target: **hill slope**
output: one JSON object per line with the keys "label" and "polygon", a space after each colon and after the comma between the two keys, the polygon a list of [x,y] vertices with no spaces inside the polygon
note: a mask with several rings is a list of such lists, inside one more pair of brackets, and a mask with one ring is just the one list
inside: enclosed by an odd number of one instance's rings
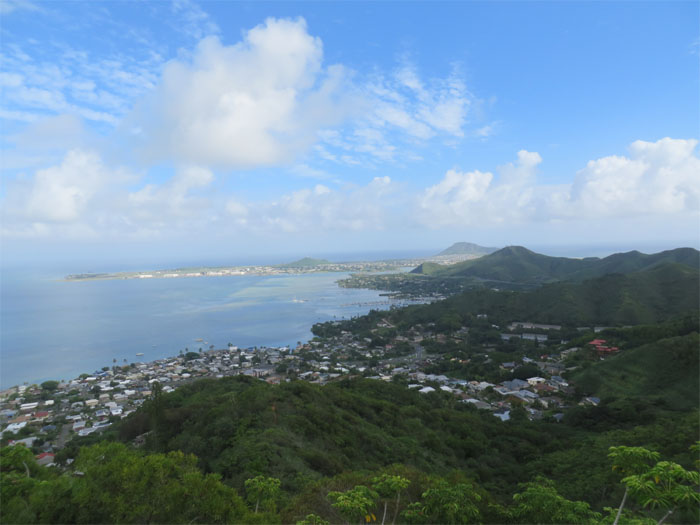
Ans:
{"label": "hill slope", "polygon": [[691,410],[697,407],[698,396],[700,392],[700,362],[697,350],[700,344],[700,339],[697,332],[686,335],[664,339],[622,352],[617,355],[572,374],[570,378],[582,392],[604,399],[632,398],[650,403],[660,400],[671,409],[680,410]]}
{"label": "hill slope", "polygon": [[[162,425],[157,440],[159,450],[179,450],[197,455],[206,471],[218,472],[239,487],[246,479],[262,473],[283,479],[287,483],[338,474],[347,470],[374,469],[397,463],[405,464],[432,473],[448,472],[455,468],[471,469],[476,467],[501,487],[524,476],[524,462],[537,456],[541,443],[553,439],[560,429],[554,428],[543,436],[528,425],[508,428],[508,439],[504,439],[504,426],[498,419],[453,401],[450,396],[424,395],[400,385],[373,380],[347,380],[322,387],[301,381],[273,385],[243,376],[212,380],[200,380],[163,397]],[[121,424],[121,439],[129,440],[151,427],[152,421],[146,406]],[[509,458],[507,465],[487,466],[493,453],[504,454]]]}
{"label": "hill slope", "polygon": [[528,292],[495,291],[486,289],[470,290],[433,304],[419,306],[397,312],[396,316],[405,319],[418,319],[414,322],[434,322],[447,315],[467,316],[485,313],[499,321],[527,320],[545,323],[574,324],[581,326],[604,325],[632,325],[658,322],[689,312],[697,311],[700,303],[700,271],[682,264],[667,263],[626,275],[611,274],[579,283],[561,282],[546,284]]}

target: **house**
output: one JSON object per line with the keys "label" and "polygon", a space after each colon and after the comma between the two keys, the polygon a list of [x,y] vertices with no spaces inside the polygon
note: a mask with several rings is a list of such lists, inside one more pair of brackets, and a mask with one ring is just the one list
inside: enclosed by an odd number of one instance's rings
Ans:
{"label": "house", "polygon": [[538,394],[536,394],[527,390],[518,390],[520,391],[510,392],[509,395],[517,399],[526,403],[530,403],[539,397]]}
{"label": "house", "polygon": [[433,388],[429,386],[427,386],[419,390],[419,392],[424,394],[427,393],[435,392],[436,390]]}
{"label": "house", "polygon": [[530,386],[528,382],[517,378],[509,381],[504,381],[501,383],[504,387],[510,391],[516,391]]}
{"label": "house", "polygon": [[522,339],[527,340],[539,342],[543,342],[548,340],[548,336],[544,334],[524,333],[522,335]]}
{"label": "house", "polygon": [[42,466],[46,466],[53,465],[54,463],[54,459],[55,455],[52,453],[46,452],[36,456],[37,465],[38,464]]}
{"label": "house", "polygon": [[538,383],[538,384],[534,386],[534,390],[538,393],[547,393],[555,391],[559,389],[555,387],[545,383]]}
{"label": "house", "polygon": [[509,330],[513,330],[517,328],[524,329],[529,329],[552,330],[561,330],[561,326],[559,325],[542,324],[527,322],[517,322],[513,322],[508,326]]}
{"label": "house", "polygon": [[41,422],[48,418],[50,414],[48,411],[38,411],[34,413],[34,418],[33,420],[37,422]]}
{"label": "house", "polygon": [[550,377],[550,382],[556,385],[561,386],[568,386],[568,384],[565,379],[558,375],[552,375],[551,379]]}
{"label": "house", "polygon": [[553,375],[557,375],[561,373],[565,370],[565,366],[561,363],[538,363],[538,366],[545,372]]}
{"label": "house", "polygon": [[4,430],[3,433],[6,432],[10,432],[14,433],[25,427],[27,424],[26,420],[21,422],[18,422],[9,424]]}
{"label": "house", "polygon": [[494,412],[494,416],[498,417],[501,421],[506,421],[510,420],[510,412],[511,411],[507,410],[503,412]]}
{"label": "house", "polygon": [[28,437],[23,439],[15,440],[10,441],[9,444],[10,446],[19,445],[23,445],[27,447],[27,448],[31,448],[32,447],[34,443],[34,442],[39,438],[31,436],[33,437]]}

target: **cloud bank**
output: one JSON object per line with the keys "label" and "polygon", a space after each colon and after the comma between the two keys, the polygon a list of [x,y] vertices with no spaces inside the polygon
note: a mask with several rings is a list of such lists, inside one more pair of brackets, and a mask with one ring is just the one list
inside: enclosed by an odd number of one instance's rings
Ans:
{"label": "cloud bank", "polygon": [[654,142],[636,141],[630,145],[630,156],[610,156],[589,161],[585,167],[576,173],[571,184],[551,185],[538,184],[536,177],[537,166],[543,161],[538,152],[519,151],[517,162],[504,165],[498,171],[498,176],[490,172],[449,170],[441,181],[425,190],[419,199],[420,223],[430,227],[512,224],[574,220],[657,215],[661,217],[670,215],[697,214],[700,210],[700,159],[694,154],[698,141],[666,138]]}
{"label": "cloud bank", "polygon": [[526,225],[612,218],[656,217],[660,221],[687,217],[689,233],[696,231],[700,213],[700,159],[695,152],[698,141],[666,138],[653,142],[637,141],[631,144],[629,156],[608,156],[590,161],[571,178],[571,184],[551,185],[537,183],[537,168],[544,161],[537,152],[519,151],[515,162],[504,164],[495,172],[450,170],[437,183],[412,194],[404,185],[385,176],[376,177],[366,184],[319,184],[259,201],[244,201],[232,193],[223,195],[211,187],[215,177],[210,170],[194,165],[182,168],[166,183],[131,186],[138,177],[124,168],[108,169],[94,151],[71,150],[59,164],[41,170],[10,187],[3,208],[3,232],[10,236],[79,236],[115,238],[166,238],[178,234],[207,235],[212,231],[228,234],[288,233],[304,235],[337,231],[377,231],[400,228],[418,231],[426,229]]}

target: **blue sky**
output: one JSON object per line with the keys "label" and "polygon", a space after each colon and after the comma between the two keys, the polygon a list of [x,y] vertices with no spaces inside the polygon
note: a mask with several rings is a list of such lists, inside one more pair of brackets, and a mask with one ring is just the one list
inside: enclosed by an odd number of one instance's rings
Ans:
{"label": "blue sky", "polygon": [[184,251],[218,259],[246,254],[313,253],[440,248],[462,239],[488,245],[521,244],[534,247],[605,246],[615,249],[649,249],[700,244],[700,161],[698,154],[700,31],[698,2],[73,2],[1,1],[0,119],[2,236],[3,258],[118,257],[124,261],[150,254],[181,259]]}

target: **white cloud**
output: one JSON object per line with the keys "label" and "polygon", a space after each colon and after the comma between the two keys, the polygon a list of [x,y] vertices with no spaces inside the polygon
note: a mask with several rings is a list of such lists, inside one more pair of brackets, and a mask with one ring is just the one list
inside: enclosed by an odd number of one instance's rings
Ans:
{"label": "white cloud", "polygon": [[700,211],[700,159],[693,153],[699,141],[665,138],[655,142],[636,141],[630,145],[630,157],[611,156],[591,161],[577,174],[570,193],[566,209],[557,210],[563,215],[574,213],[586,215],[625,216],[656,214],[669,214]]}
{"label": "white cloud", "polygon": [[13,143],[19,148],[26,151],[62,150],[62,152],[80,147],[87,139],[87,134],[81,119],[74,115],[64,114],[37,120],[15,135],[7,137],[8,141]]}
{"label": "white cloud", "polygon": [[149,215],[161,215],[164,207],[177,214],[184,212],[183,207],[191,190],[209,185],[213,179],[213,174],[208,169],[192,166],[181,170],[168,182],[159,186],[154,184],[149,184],[137,191],[129,194],[128,198],[130,203],[136,208]]}
{"label": "white cloud", "polygon": [[202,39],[190,57],[169,61],[155,91],[140,104],[130,119],[128,127],[142,131],[137,138],[146,157],[152,159],[175,158],[180,161],[235,169],[293,163],[303,152],[316,151],[324,161],[347,163],[393,162],[406,156],[398,154],[435,138],[453,141],[463,138],[469,106],[474,98],[456,71],[445,77],[422,81],[414,67],[405,65],[391,75],[376,74],[364,78],[340,65],[323,66],[323,42],[310,34],[303,19],[271,19],[244,33],[242,40],[234,45],[225,45],[215,36]]}
{"label": "white cloud", "polygon": [[[349,231],[382,230],[395,219],[392,215],[394,206],[391,199],[397,189],[389,177],[377,177],[364,186],[349,186],[338,189],[332,189],[322,184],[292,192],[273,201],[245,205],[237,200],[229,200],[225,209],[237,225],[245,225],[257,232],[314,233],[329,231]],[[256,209],[254,214],[250,212],[252,208]]]}
{"label": "white cloud", "polygon": [[83,150],[71,150],[58,165],[38,170],[30,178],[22,177],[10,185],[2,202],[3,234],[10,237],[42,236],[58,238],[110,238],[163,237],[176,232],[201,234],[216,221],[217,213],[211,206],[214,200],[208,189],[215,176],[208,169],[192,166],[180,169],[172,178],[161,183],[149,183],[136,190],[129,189],[138,180],[134,174],[124,169],[109,169],[97,153]]}
{"label": "white cloud", "polygon": [[40,11],[41,9],[34,3],[27,0],[0,0],[0,15],[8,15],[13,12],[19,10]]}
{"label": "white cloud", "polygon": [[336,160],[352,159],[355,164],[364,157],[370,164],[374,161],[389,162],[406,158],[408,154],[413,154],[417,145],[424,145],[433,140],[439,140],[451,144],[463,138],[469,109],[474,99],[456,70],[447,77],[422,80],[416,68],[406,63],[391,75],[377,74],[365,81],[358,81],[356,89],[363,103],[359,107],[360,111],[350,125],[329,137],[326,133],[320,136],[322,144],[345,152],[334,156]]}
{"label": "white cloud", "polygon": [[190,61],[177,60],[167,63],[161,81],[155,92],[139,109],[134,118],[142,130],[148,154],[156,158],[174,157],[184,162],[239,168],[289,162],[312,145],[319,127],[337,122],[343,106],[336,104],[337,87],[344,72],[341,67],[322,69],[322,45],[320,40],[308,34],[304,20],[271,19],[245,33],[242,43],[226,47],[215,37],[206,38],[199,43]]}
{"label": "white cloud", "polygon": [[4,71],[0,77],[0,83],[3,87],[4,118],[21,121],[29,121],[48,116],[62,114],[78,115],[88,120],[113,126],[119,122],[122,115],[128,111],[132,97],[137,96],[152,88],[156,79],[153,70],[160,62],[150,54],[142,59],[110,56],[102,57],[91,56],[84,52],[75,50],[68,45],[52,43],[45,44],[54,54],[47,58],[43,55],[49,50],[27,44],[25,50],[14,43],[4,46],[3,66]]}
{"label": "white cloud", "polygon": [[[662,224],[686,224],[689,232],[700,216],[700,160],[696,154],[698,140],[663,139],[655,142],[636,141],[629,148],[629,156],[609,156],[592,160],[565,184],[553,185],[538,182],[536,175],[543,158],[536,152],[520,150],[515,161],[491,171],[449,169],[441,180],[415,194],[385,176],[377,177],[364,185],[342,184],[329,180],[261,201],[248,201],[221,189],[210,170],[193,164],[179,169],[168,181],[143,183],[135,189],[136,176],[123,169],[110,169],[98,154],[88,149],[71,150],[62,160],[9,183],[2,204],[4,235],[17,237],[86,238],[209,238],[240,234],[270,235],[283,233],[313,235],[322,233],[388,231],[467,227],[476,228],[505,227],[523,230],[534,224],[570,224],[611,225],[632,221]],[[53,133],[53,121],[37,127],[35,133]]]}
{"label": "white cloud", "polygon": [[536,168],[541,161],[539,154],[522,150],[518,154],[518,162],[506,164],[500,168],[498,179],[490,172],[475,171],[463,173],[453,169],[448,171],[442,181],[424,191],[419,202],[420,218],[425,224],[434,227],[458,225],[495,224],[520,220],[524,214],[528,213],[532,205],[533,195],[531,186]]}
{"label": "white cloud", "polygon": [[484,226],[496,224],[519,224],[544,221],[597,220],[605,218],[647,216],[697,215],[700,210],[700,160],[694,153],[698,141],[665,138],[655,142],[636,141],[630,147],[630,157],[611,156],[589,161],[586,167],[578,172],[570,184],[551,185],[539,184],[536,179],[536,168],[543,160],[537,152],[518,151],[518,161],[499,168],[497,177],[490,173],[449,171],[441,181],[423,192],[418,201],[420,223],[433,227],[466,226]]}
{"label": "white cloud", "polygon": [[204,37],[220,33],[219,27],[201,7],[195,3],[189,0],[174,0],[172,4],[172,11],[177,17],[177,21],[176,28],[180,31],[182,31],[192,38],[198,40]]}
{"label": "white cloud", "polygon": [[3,203],[4,220],[10,227],[42,223],[47,226],[56,223],[75,223],[84,217],[98,196],[104,196],[105,191],[114,185],[123,183],[129,179],[129,175],[122,170],[115,170],[107,168],[95,152],[71,149],[65,156],[61,164],[38,170],[30,180],[21,180],[10,187]]}

